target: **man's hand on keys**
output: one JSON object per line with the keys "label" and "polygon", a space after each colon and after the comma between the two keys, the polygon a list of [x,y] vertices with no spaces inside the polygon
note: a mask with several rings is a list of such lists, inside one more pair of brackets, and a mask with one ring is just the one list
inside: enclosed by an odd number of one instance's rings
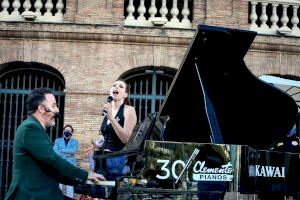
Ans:
{"label": "man's hand on keys", "polygon": [[100,174],[98,174],[94,172],[89,172],[87,182],[89,185],[90,181],[95,184],[99,184],[101,182],[99,181],[104,181],[106,180],[104,176]]}

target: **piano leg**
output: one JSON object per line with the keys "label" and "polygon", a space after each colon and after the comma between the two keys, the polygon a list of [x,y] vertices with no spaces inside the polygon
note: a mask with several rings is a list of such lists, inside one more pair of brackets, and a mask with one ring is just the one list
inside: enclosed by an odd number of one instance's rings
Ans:
{"label": "piano leg", "polygon": [[198,199],[213,200],[223,200],[225,195],[225,193],[223,192],[198,192]]}
{"label": "piano leg", "polygon": [[199,181],[198,183],[197,181],[198,194],[198,198],[201,200],[201,199],[214,200],[223,200],[225,195],[226,187],[226,183],[218,181],[213,182],[209,181]]}
{"label": "piano leg", "polygon": [[293,199],[298,200],[300,200],[300,193],[297,193],[293,195]]}
{"label": "piano leg", "polygon": [[270,199],[275,200],[283,200],[285,199],[285,195],[281,193],[260,193],[259,195],[258,193],[258,198],[261,200],[272,200]]}

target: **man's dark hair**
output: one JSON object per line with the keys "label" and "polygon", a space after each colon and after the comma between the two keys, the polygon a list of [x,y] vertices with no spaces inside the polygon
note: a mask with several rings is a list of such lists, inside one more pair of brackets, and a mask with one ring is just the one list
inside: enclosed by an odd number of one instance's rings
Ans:
{"label": "man's dark hair", "polygon": [[26,103],[27,109],[27,113],[30,114],[34,113],[37,109],[40,104],[44,101],[45,101],[45,94],[53,94],[51,89],[47,88],[37,88],[33,90],[32,91],[29,95],[28,95]]}
{"label": "man's dark hair", "polygon": [[68,126],[71,130],[73,134],[74,131],[74,128],[70,125],[68,124],[64,126],[63,130],[65,130]]}

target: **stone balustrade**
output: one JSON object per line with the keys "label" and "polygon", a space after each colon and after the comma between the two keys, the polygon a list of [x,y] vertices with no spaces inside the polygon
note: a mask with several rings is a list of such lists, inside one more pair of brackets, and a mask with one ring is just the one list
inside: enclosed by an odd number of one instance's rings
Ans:
{"label": "stone balustrade", "polygon": [[17,0],[2,0],[0,5],[1,7],[0,17],[0,21],[23,21],[48,22],[63,22],[63,10],[65,7],[63,0],[23,0],[25,1]]}
{"label": "stone balustrade", "polygon": [[192,26],[191,22],[193,6],[193,1],[189,0],[151,0],[147,1],[143,0],[129,0],[127,5],[125,4],[126,15],[124,24],[130,26],[143,26],[147,27],[156,26],[160,26],[178,28],[191,28]]}
{"label": "stone balustrade", "polygon": [[[193,9],[194,0],[124,0],[124,26],[136,26],[145,27],[162,26],[170,28],[192,28],[193,14],[194,16]],[[250,30],[256,31],[260,34],[271,35],[282,35],[287,36],[300,37],[299,20],[300,15],[299,10],[300,0],[249,0],[249,22]],[[0,0],[0,21],[24,21],[47,22],[64,22],[64,14],[66,10],[66,6],[63,0]]]}
{"label": "stone balustrade", "polygon": [[289,36],[300,37],[299,22],[299,10],[300,0],[249,0],[250,11],[249,16],[250,26],[250,30],[256,31],[260,34],[275,35],[284,35]]}

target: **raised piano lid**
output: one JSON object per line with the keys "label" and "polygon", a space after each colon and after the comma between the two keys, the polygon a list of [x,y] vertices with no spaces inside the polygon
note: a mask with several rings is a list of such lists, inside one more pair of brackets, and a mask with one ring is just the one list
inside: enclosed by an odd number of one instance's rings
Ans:
{"label": "raised piano lid", "polygon": [[[295,101],[289,96],[280,90],[260,80],[250,72],[243,60],[256,35],[256,32],[242,30],[200,25],[190,46],[172,83],[165,100],[159,112],[160,116],[169,115],[170,118],[164,138],[165,141],[195,142],[205,143],[210,142],[215,143],[238,144],[246,144],[254,148],[267,149],[270,145],[288,134],[296,121],[297,115],[297,107]],[[220,133],[222,140],[216,140],[217,142],[211,139],[212,132]]]}

